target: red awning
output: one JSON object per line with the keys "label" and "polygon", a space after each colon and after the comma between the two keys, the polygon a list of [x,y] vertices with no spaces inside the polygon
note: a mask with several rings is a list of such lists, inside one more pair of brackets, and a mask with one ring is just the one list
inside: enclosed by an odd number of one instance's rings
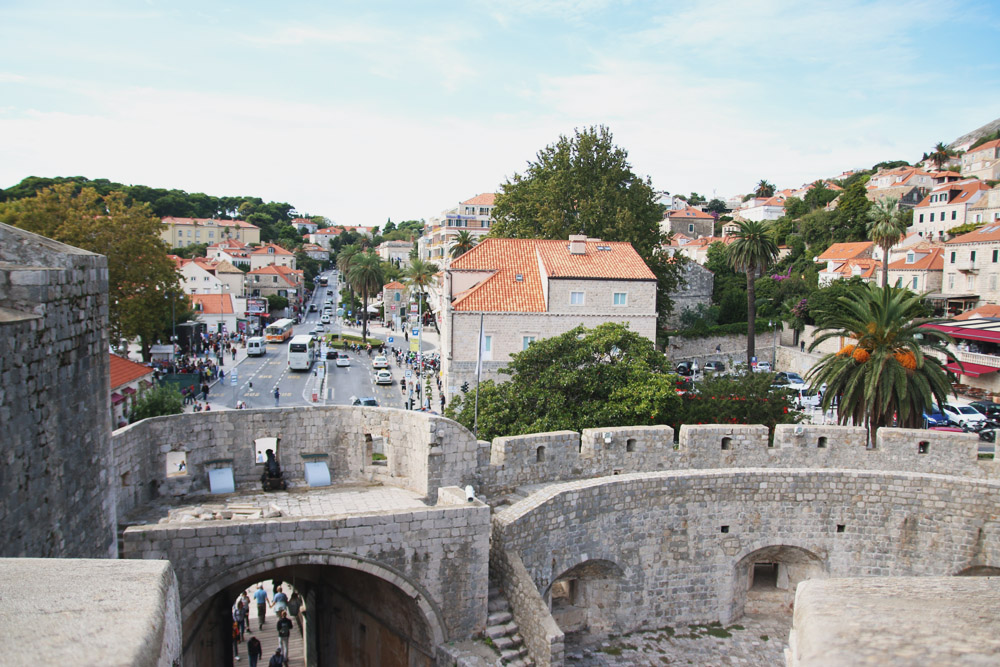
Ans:
{"label": "red awning", "polygon": [[960,367],[957,362],[947,363],[946,368],[956,374],[972,377],[977,377],[1000,370],[1000,368],[966,362]]}
{"label": "red awning", "polygon": [[125,387],[122,391],[122,393],[127,395],[131,395],[136,393],[136,389],[135,389],[131,387]]}
{"label": "red awning", "polygon": [[120,394],[116,393],[112,393],[111,398],[112,404],[117,405],[124,401],[126,399]]}
{"label": "red awning", "polygon": [[957,339],[965,339],[1000,343],[1000,331],[953,326],[938,324],[925,324],[924,327],[931,328],[944,332]]}

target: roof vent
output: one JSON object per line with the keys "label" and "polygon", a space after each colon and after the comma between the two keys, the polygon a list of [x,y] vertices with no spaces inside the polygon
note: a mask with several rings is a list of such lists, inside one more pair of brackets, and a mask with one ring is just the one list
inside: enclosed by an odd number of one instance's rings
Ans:
{"label": "roof vent", "polygon": [[515,274],[515,281],[519,282],[523,282],[523,274],[517,273],[519,274]]}
{"label": "roof vent", "polygon": [[575,255],[582,255],[586,254],[586,235],[569,235],[569,253]]}

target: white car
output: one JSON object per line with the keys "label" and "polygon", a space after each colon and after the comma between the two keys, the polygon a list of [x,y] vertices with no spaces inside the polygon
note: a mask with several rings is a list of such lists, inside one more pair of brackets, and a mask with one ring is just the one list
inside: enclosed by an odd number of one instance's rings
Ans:
{"label": "white car", "polygon": [[944,414],[952,421],[962,426],[970,423],[987,421],[987,417],[969,405],[963,405],[948,403],[943,406]]}
{"label": "white car", "polygon": [[771,372],[772,368],[770,362],[764,361],[759,361],[756,365],[755,371],[760,372]]}
{"label": "white car", "polygon": [[338,352],[335,364],[338,367],[350,367],[350,358],[348,354],[344,352]]}
{"label": "white car", "polygon": [[320,322],[321,320],[321,323],[325,324],[329,323],[331,318],[329,313],[325,312],[324,312],[321,317]]}
{"label": "white car", "polygon": [[375,384],[380,385],[391,385],[393,382],[392,374],[389,370],[383,369],[375,371]]}
{"label": "white car", "polygon": [[376,356],[373,361],[373,369],[389,369],[389,362],[385,356]]}

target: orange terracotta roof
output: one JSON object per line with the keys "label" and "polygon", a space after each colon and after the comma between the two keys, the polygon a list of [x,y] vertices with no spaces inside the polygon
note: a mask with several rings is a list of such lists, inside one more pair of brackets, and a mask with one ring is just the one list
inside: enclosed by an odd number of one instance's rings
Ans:
{"label": "orange terracotta roof", "polygon": [[887,266],[889,270],[927,270],[936,271],[943,270],[944,260],[943,256],[944,248],[933,248],[925,253],[915,252],[923,256],[911,263],[907,263],[905,258],[891,263]]}
{"label": "orange terracotta roof", "polygon": [[[291,252],[273,243],[267,243],[253,250],[251,254],[260,255],[294,255]],[[272,248],[273,252],[267,250]]]}
{"label": "orange terracotta roof", "polygon": [[183,258],[172,254],[168,254],[167,256],[170,260],[174,262],[176,268],[180,268],[183,266],[184,262]]}
{"label": "orange terracotta roof", "polygon": [[546,312],[546,305],[540,266],[552,279],[567,278],[581,278],[655,281],[655,277],[629,243],[587,240],[585,255],[570,255],[568,240],[506,239],[487,238],[471,250],[452,261],[450,270],[484,272],[483,280],[468,290],[456,296],[452,305],[455,310],[465,311],[516,312]]}
{"label": "orange terracotta roof", "polygon": [[254,225],[242,220],[233,220],[205,218],[191,218],[169,217],[163,217],[160,222],[167,224],[180,225],[213,225],[221,227],[233,227],[259,229]]}
{"label": "orange terracotta roof", "polygon": [[967,153],[973,153],[1000,148],[1000,138],[983,144],[979,146],[974,149],[970,149]]}
{"label": "orange terracotta roof", "polygon": [[394,281],[384,285],[384,289],[405,289],[405,285],[397,281]]}
{"label": "orange terracotta roof", "polygon": [[938,186],[931,191],[916,207],[927,207],[931,205],[930,198],[933,195],[945,192],[957,192],[957,194],[952,195],[946,203],[941,203],[935,202],[935,205],[940,206],[953,205],[967,203],[976,193],[990,189],[988,185],[976,179],[950,183],[946,183]]}
{"label": "orange terracotta roof", "polygon": [[483,193],[460,203],[463,205],[492,206],[495,204],[496,193]]}
{"label": "orange terracotta roof", "polygon": [[1000,222],[994,222],[992,223],[985,223],[980,227],[975,230],[959,236],[946,242],[946,245],[956,244],[986,242],[1000,241]]}
{"label": "orange terracotta roof", "polygon": [[710,214],[691,207],[686,207],[683,209],[679,209],[669,210],[667,213],[667,218],[672,220],[675,219],[705,219],[714,221],[714,217]]}
{"label": "orange terracotta roof", "polygon": [[831,260],[846,260],[856,258],[863,253],[871,250],[874,246],[873,242],[836,243],[832,245],[815,260],[821,262]]}
{"label": "orange terracotta roof", "polygon": [[137,363],[114,354],[109,354],[110,376],[110,388],[114,390],[143,377],[152,374],[152,369],[144,365]]}
{"label": "orange terracotta roof", "polygon": [[965,312],[952,318],[955,320],[965,320],[979,318],[1000,318],[1000,305],[987,304]]}
{"label": "orange terracotta roof", "polygon": [[870,278],[874,277],[876,269],[881,268],[881,261],[870,259],[849,259],[835,267],[832,272],[842,274],[846,276],[853,276],[855,266],[861,269],[859,276],[863,278]]}
{"label": "orange terracotta roof", "polygon": [[227,294],[193,294],[189,296],[199,311],[208,314],[230,314],[234,313],[231,295]]}

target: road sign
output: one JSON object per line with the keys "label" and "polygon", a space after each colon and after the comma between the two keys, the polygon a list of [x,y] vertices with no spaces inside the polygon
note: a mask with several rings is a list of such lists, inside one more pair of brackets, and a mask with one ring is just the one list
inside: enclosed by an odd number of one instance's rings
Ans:
{"label": "road sign", "polygon": [[388,336],[388,343],[393,343],[394,341],[394,337],[390,336],[389,338]]}
{"label": "road sign", "polygon": [[410,378],[412,375],[412,371],[408,369],[405,372],[405,376],[406,378]]}
{"label": "road sign", "polygon": [[237,384],[237,378],[234,374],[232,377],[231,375],[231,384],[232,386],[236,386]]}
{"label": "road sign", "polygon": [[411,335],[416,336],[418,336],[420,333],[420,328],[418,327],[414,327],[412,330],[412,331]]}
{"label": "road sign", "polygon": [[395,305],[390,305],[390,309],[391,311],[395,311],[396,307]]}

